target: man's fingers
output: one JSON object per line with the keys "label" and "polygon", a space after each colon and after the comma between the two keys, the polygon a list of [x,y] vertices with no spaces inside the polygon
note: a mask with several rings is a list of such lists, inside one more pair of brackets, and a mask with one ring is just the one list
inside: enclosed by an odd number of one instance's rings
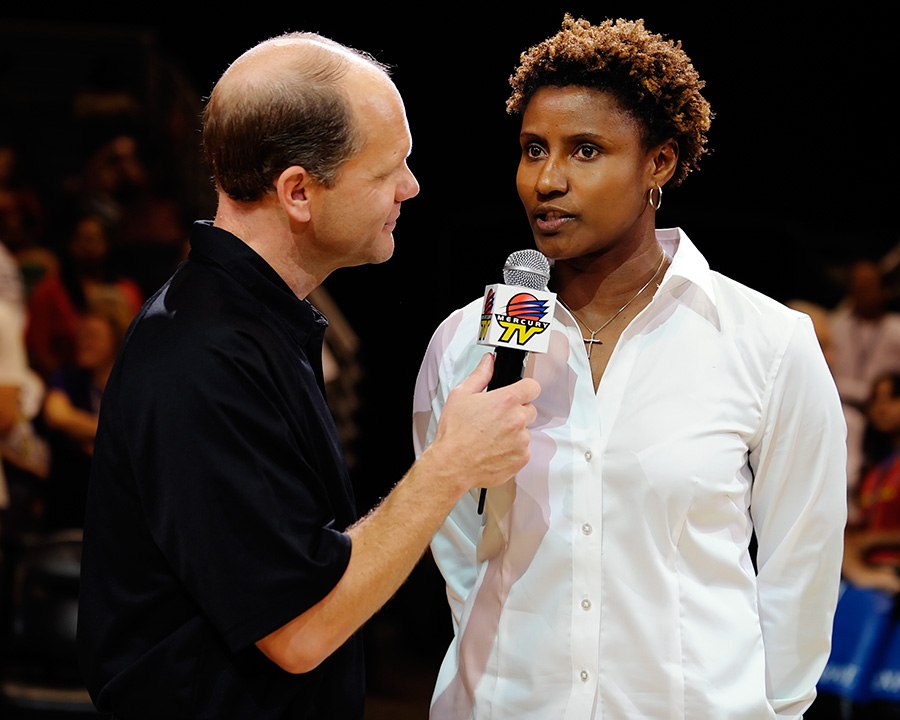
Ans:
{"label": "man's fingers", "polygon": [[533,402],[539,396],[541,388],[538,382],[532,378],[524,378],[510,386],[512,392],[515,400],[520,404],[524,405]]}
{"label": "man's fingers", "polygon": [[482,392],[487,386],[492,376],[493,370],[493,363],[494,357],[492,353],[486,353],[481,359],[479,363],[469,376],[456,387],[463,389],[468,393],[477,394]]}
{"label": "man's fingers", "polygon": [[[494,354],[486,353],[471,374],[459,384],[458,388],[469,394],[479,394],[485,390],[491,379],[494,367]],[[492,392],[506,392],[516,404],[526,405],[534,401],[540,393],[540,386],[534,379],[526,378],[504,388],[498,388]]]}

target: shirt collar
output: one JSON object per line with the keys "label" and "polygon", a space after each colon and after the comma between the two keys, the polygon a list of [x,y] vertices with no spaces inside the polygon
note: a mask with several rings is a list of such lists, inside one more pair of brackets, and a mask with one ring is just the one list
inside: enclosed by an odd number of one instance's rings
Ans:
{"label": "shirt collar", "polygon": [[213,226],[212,221],[198,221],[193,224],[190,243],[191,247],[189,259],[193,261],[218,265],[236,281],[280,317],[302,345],[312,336],[321,336],[328,324],[326,317],[306,300],[299,299],[287,284],[267,262],[243,241],[228,231]]}
{"label": "shirt collar", "polygon": [[685,282],[695,284],[707,297],[714,308],[716,305],[716,297],[712,280],[712,275],[707,261],[685,233],[680,228],[656,229],[656,237],[665,253],[671,260],[671,264],[659,289],[670,292]]}
{"label": "shirt collar", "polygon": [[[712,274],[707,261],[685,233],[679,227],[655,230],[657,240],[671,263],[653,300],[662,293],[676,293],[687,284],[693,284],[708,298],[712,312],[717,314],[716,297],[712,279]],[[571,316],[571,312],[562,303],[557,301],[556,312]],[[573,315],[571,322],[576,322]]]}

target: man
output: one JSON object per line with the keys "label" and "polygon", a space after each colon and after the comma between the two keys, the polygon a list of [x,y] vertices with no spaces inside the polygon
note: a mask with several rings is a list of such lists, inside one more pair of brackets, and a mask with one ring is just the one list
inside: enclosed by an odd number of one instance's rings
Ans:
{"label": "man", "polygon": [[346,468],[322,391],[321,344],[326,321],[303,298],[336,268],[388,260],[401,202],[416,195],[419,186],[405,163],[412,145],[401,97],[380,66],[368,58],[319,36],[302,34],[268,40],[240,57],[218,81],[204,116],[204,143],[220,197],[215,223],[195,225],[190,258],[137,316],[106,388],[96,447],[85,530],[79,634],[85,680],[98,706],[118,717],[361,718],[364,686],[357,629],[395,592],[418,560],[445,515],[470,488],[504,482],[527,461],[527,424],[533,420],[537,383],[524,382],[500,392],[482,393],[492,370],[488,359],[453,393],[432,451],[418,462],[377,509],[357,523]]}

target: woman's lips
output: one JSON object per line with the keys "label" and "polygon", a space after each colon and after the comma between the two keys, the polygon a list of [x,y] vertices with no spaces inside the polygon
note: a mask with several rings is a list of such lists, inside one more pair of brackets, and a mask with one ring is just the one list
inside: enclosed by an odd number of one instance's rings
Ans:
{"label": "woman's lips", "polygon": [[574,216],[554,211],[552,212],[537,213],[535,216],[535,223],[538,230],[543,233],[548,234],[559,232],[567,223],[574,220]]}

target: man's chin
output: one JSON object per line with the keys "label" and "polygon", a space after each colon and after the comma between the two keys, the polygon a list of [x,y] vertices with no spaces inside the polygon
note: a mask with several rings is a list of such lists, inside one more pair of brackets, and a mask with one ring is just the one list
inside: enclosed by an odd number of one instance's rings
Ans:
{"label": "man's chin", "polygon": [[381,242],[376,246],[371,248],[366,257],[353,264],[354,266],[373,265],[381,264],[388,261],[393,256],[394,250],[394,243],[392,235],[388,242]]}
{"label": "man's chin", "polygon": [[372,260],[372,264],[380,264],[385,262],[392,258],[395,249],[395,245],[392,233],[388,238],[388,242],[378,248],[375,254],[376,259]]}

